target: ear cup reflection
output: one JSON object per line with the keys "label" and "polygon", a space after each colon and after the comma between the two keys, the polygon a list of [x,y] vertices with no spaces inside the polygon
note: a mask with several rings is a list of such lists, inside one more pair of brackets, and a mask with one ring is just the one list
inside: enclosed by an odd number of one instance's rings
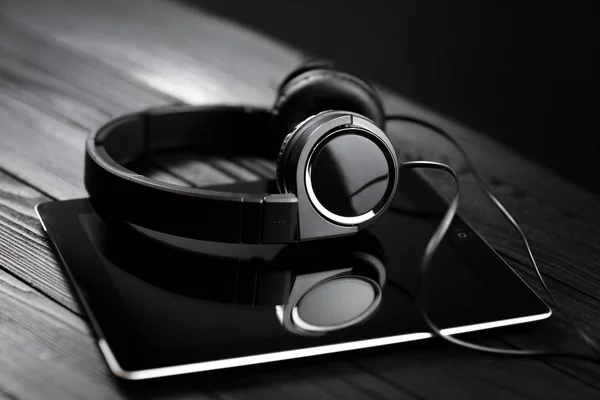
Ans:
{"label": "ear cup reflection", "polygon": [[327,331],[341,329],[355,324],[367,318],[378,306],[381,300],[381,289],[377,283],[368,278],[356,276],[342,276],[329,279],[314,286],[302,296],[292,310],[292,320],[297,327],[309,331]]}
{"label": "ear cup reflection", "polygon": [[372,254],[361,252],[352,252],[349,259],[344,261],[352,267],[295,276],[287,303],[276,307],[276,312],[283,326],[289,331],[296,334],[307,336],[319,336],[329,332],[347,328],[365,321],[376,312],[381,302],[382,296],[382,289],[386,279],[384,266],[381,260]]}

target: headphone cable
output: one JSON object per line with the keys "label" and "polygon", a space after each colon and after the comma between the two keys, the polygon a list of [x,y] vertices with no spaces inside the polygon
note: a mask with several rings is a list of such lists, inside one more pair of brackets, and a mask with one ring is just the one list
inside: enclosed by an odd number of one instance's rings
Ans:
{"label": "headphone cable", "polygon": [[493,193],[472,163],[466,152],[456,139],[443,129],[431,123],[412,116],[402,115],[386,115],[386,122],[408,122],[428,128],[451,142],[461,154],[467,165],[475,177],[480,187],[488,198],[500,211],[519,235],[526,249],[531,264],[546,294],[557,310],[567,318],[581,340],[593,349],[598,357],[593,357],[583,354],[536,350],[529,350],[507,349],[480,345],[468,342],[443,333],[429,317],[424,306],[424,286],[426,281],[425,276],[429,268],[431,260],[450,227],[452,221],[458,210],[460,194],[460,185],[458,176],[453,168],[446,164],[430,161],[409,161],[400,164],[400,168],[411,169],[417,169],[422,168],[440,170],[448,173],[453,177],[456,187],[456,192],[445,213],[427,245],[422,258],[420,268],[420,277],[417,292],[417,306],[428,327],[437,336],[457,345],[478,351],[501,355],[518,356],[539,356],[573,358],[600,364],[600,347],[589,335],[585,333],[570,313],[565,310],[555,298],[546,283],[538,266],[528,241],[520,226],[500,201]]}

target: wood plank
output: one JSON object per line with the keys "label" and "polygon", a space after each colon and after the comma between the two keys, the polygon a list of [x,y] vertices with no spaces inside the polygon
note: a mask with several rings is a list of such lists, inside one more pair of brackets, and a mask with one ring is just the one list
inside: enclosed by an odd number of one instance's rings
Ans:
{"label": "wood plank", "polygon": [[59,266],[51,245],[43,231],[34,210],[36,204],[50,200],[36,190],[1,172],[0,173],[0,267],[43,292],[48,296],[73,311],[79,312],[67,282]]}
{"label": "wood plank", "polygon": [[[4,86],[4,91],[0,95],[0,115],[6,122],[1,129],[4,140],[0,150],[0,167],[38,188],[55,199],[68,199],[88,196],[83,187],[83,160],[85,136],[86,132],[80,127],[72,125],[59,116],[47,114],[44,106],[27,104],[28,99],[20,92],[11,87]],[[186,158],[170,155],[155,160],[163,170],[152,170],[153,176],[188,186],[190,182],[199,186],[210,184],[230,183],[235,180],[244,181],[262,179],[259,175],[246,167],[221,157],[213,156],[202,158],[190,155]],[[165,170],[173,172],[165,176]],[[251,163],[251,158],[246,164]]]}
{"label": "wood plank", "polygon": [[[397,353],[382,353],[356,359],[357,364],[389,383],[401,382],[406,389],[418,393],[424,398],[470,398],[474,396],[490,399],[521,398],[551,398],[570,399],[595,398],[598,394],[598,389],[587,384],[582,384],[578,379],[566,376],[563,372],[535,364],[531,360],[493,356],[485,357],[475,353],[465,354],[463,350],[452,347],[439,347],[429,344],[426,348],[408,349],[399,357]],[[412,358],[413,351],[419,354],[419,362],[412,363],[408,366],[399,361],[400,358]],[[491,341],[485,341],[489,345],[500,345]],[[442,369],[439,365],[455,366]],[[462,359],[458,364],[456,358]]]}
{"label": "wood plank", "polygon": [[[32,0],[1,0],[2,13],[25,24],[33,30],[40,30],[58,42],[92,58],[104,61],[135,80],[183,101],[192,103],[223,102],[245,103],[268,106],[273,103],[273,90],[281,78],[302,59],[303,55],[298,51],[283,46],[275,40],[211,15],[200,13],[184,4],[158,1],[134,0],[126,3],[116,0],[105,1],[101,3],[55,0],[36,3]],[[510,180],[513,186],[524,191],[532,191],[552,204],[561,208],[571,208],[573,212],[600,223],[600,197],[590,193],[553,174],[544,168],[517,155],[499,143],[445,118],[388,90],[380,88],[389,112],[404,112],[423,116],[446,127],[462,142],[484,174],[491,178],[504,178]],[[419,129],[395,127],[389,130],[397,133],[400,146],[435,149],[456,160],[456,154],[435,137],[421,134]]]}
{"label": "wood plank", "polygon": [[238,165],[241,165],[256,174],[259,178],[264,179],[275,179],[276,175],[276,169],[275,162],[271,160],[267,160],[262,158],[256,157],[249,157],[245,158],[237,157],[232,160]]}
{"label": "wood plank", "polygon": [[[89,60],[65,49],[46,41],[40,36],[32,35],[5,18],[0,18],[0,80],[9,87],[19,100],[57,119],[82,128],[82,134],[94,130],[115,116],[147,108],[172,104],[175,100],[166,95],[155,93],[150,89],[135,85],[113,71],[100,69]],[[158,166],[147,166],[144,172],[160,180],[178,184],[189,185]]]}
{"label": "wood plank", "polygon": [[[299,61],[300,54],[282,50],[282,46],[256,32],[231,28],[231,23],[214,16],[199,13],[181,3],[156,1],[149,2],[136,0],[129,2],[110,1],[105,3],[68,1],[55,3],[45,2],[38,4],[34,2],[3,1],[0,8],[4,14],[29,24],[31,29],[42,31],[60,43],[68,42],[70,47],[105,63],[152,88],[189,103],[231,102],[236,103],[248,101],[255,104],[271,104],[266,88],[275,88],[280,78]],[[237,54],[235,59],[230,58],[231,54]],[[37,19],[41,25],[35,27]]]}
{"label": "wood plank", "polygon": [[[0,267],[24,281],[67,308],[77,313],[80,311],[52,247],[42,229],[34,209],[38,203],[53,200],[0,170]],[[185,185],[184,181],[178,181],[170,175],[166,175],[160,170],[152,170],[148,169],[149,176],[159,179]]]}
{"label": "wood plank", "polygon": [[10,172],[19,178],[42,190],[46,194],[58,199],[85,197],[86,193],[83,187],[83,159],[85,137],[81,129],[55,119],[18,99],[19,94],[4,86],[0,80],[0,118],[3,122],[1,127],[2,137],[2,146],[0,146],[0,167]]}
{"label": "wood plank", "polygon": [[[562,319],[555,319],[541,323],[533,329],[527,330],[526,334],[518,334],[518,332],[506,332],[498,341],[498,346],[503,348],[524,349],[535,349],[557,351],[580,354],[591,354],[589,347],[576,337],[570,323]],[[539,357],[537,365],[543,364],[555,371],[568,376],[595,390],[600,391],[600,367],[574,359],[550,357]]]}
{"label": "wood plank", "polygon": [[[83,187],[83,161],[85,136],[87,132],[79,126],[73,125],[60,116],[47,113],[44,105],[36,104],[32,105],[23,93],[10,86],[4,86],[0,80],[0,86],[4,89],[0,95],[0,116],[5,122],[1,129],[3,141],[0,151],[0,167],[38,188],[51,197],[57,199],[68,199],[88,196]],[[195,181],[199,185],[214,183],[230,183],[233,179],[242,180],[258,179],[257,175],[243,166],[219,157],[212,157],[205,160],[195,159],[179,160],[175,158],[163,157],[158,161],[162,167],[171,168],[179,174],[179,180],[174,174],[164,175],[164,171],[153,170],[154,176],[187,185],[181,178]],[[202,180],[198,179],[198,170],[202,170]],[[206,165],[212,162],[221,169]]]}
{"label": "wood plank", "polygon": [[[109,376],[101,367],[98,351],[94,349],[92,339],[83,320],[59,305],[50,301],[22,282],[0,270],[0,348],[2,371],[0,380],[3,390],[15,398],[62,398],[96,396],[100,394],[117,396],[116,390],[109,385]],[[53,368],[46,368],[51,364]]]}
{"label": "wood plank", "polygon": [[146,108],[175,103],[176,100],[164,94],[155,92],[148,88],[133,83],[107,68],[98,68],[97,63],[56,45],[42,36],[29,34],[16,24],[5,18],[0,18],[0,78],[25,94],[28,101],[34,104],[43,104],[67,120],[91,130],[105,123],[112,117]]}
{"label": "wood plank", "polygon": [[418,395],[407,392],[398,385],[396,387],[386,384],[366,371],[358,369],[348,362],[327,358],[328,362],[319,363],[314,360],[289,363],[278,368],[274,365],[257,367],[247,374],[238,374],[232,377],[235,384],[221,385],[216,392],[221,397],[227,399],[252,399],[261,400],[267,398],[306,399],[362,398],[367,399],[419,399]]}
{"label": "wood plank", "polygon": [[236,178],[229,174],[225,173],[211,165],[202,159],[200,155],[193,153],[171,153],[173,154],[164,155],[157,157],[154,161],[174,175],[189,182],[193,186],[199,187],[212,184],[216,181],[224,184],[236,182]]}

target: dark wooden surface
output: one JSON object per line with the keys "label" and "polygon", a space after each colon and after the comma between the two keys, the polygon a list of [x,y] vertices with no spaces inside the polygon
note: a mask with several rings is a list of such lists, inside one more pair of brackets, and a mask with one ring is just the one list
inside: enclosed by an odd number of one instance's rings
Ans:
{"label": "dark wooden surface", "polygon": [[[113,116],[151,106],[183,102],[198,104],[227,102],[271,106],[277,82],[305,56],[265,36],[175,2],[152,0],[69,1],[0,0],[0,398],[18,399],[119,398],[312,398],[423,399],[446,398],[600,398],[600,367],[564,360],[506,358],[477,354],[435,340],[384,349],[149,382],[123,383],[112,377],[98,351],[64,275],[35,216],[34,205],[44,200],[85,197],[82,181],[83,145],[86,133]],[[524,227],[550,285],[558,297],[594,337],[600,339],[600,199],[485,137],[381,87],[388,111],[411,112],[442,124],[462,142],[497,194]],[[462,212],[539,294],[540,290],[516,235],[482,196],[454,149],[432,134],[407,125],[389,127],[400,156],[411,159],[426,157],[451,163],[460,171],[464,190]],[[273,164],[258,159],[202,159],[189,154],[157,160],[146,168],[148,174],[187,186],[273,176]],[[471,338],[481,343],[512,348],[536,348],[575,351],[583,349],[560,314],[533,326],[482,333]],[[441,191],[450,194],[453,188],[447,181],[433,177]]]}

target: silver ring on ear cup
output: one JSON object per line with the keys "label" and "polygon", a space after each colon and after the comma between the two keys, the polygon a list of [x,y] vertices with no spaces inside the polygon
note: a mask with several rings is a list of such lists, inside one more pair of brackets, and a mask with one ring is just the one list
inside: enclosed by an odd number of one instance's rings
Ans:
{"label": "silver ring on ear cup", "polygon": [[[393,145],[382,130],[372,121],[358,114],[344,111],[325,111],[309,118],[297,126],[295,130],[287,136],[282,145],[278,162],[277,171],[278,185],[282,191],[294,193],[299,197],[299,211],[304,215],[314,215],[331,224],[341,227],[355,228],[366,224],[374,220],[391,204],[397,185],[398,163]],[[387,166],[386,184],[379,200],[363,212],[353,216],[341,215],[332,211],[323,205],[315,193],[313,186],[312,168],[316,150],[321,149],[329,141],[335,141],[339,138],[349,136],[358,137],[379,148]]]}
{"label": "silver ring on ear cup", "polygon": [[332,132],[323,137],[316,146],[312,148],[307,161],[307,165],[305,169],[304,183],[309,199],[313,206],[318,212],[329,220],[338,224],[350,226],[361,224],[372,219],[387,207],[389,200],[394,195],[395,187],[395,183],[389,183],[385,194],[382,201],[380,202],[370,210],[360,215],[350,217],[337,214],[331,211],[320,202],[313,188],[312,177],[313,158],[316,152],[317,148],[330,139],[343,134],[347,131],[351,131],[367,138],[377,145],[386,158],[388,163],[389,173],[394,182],[396,178],[397,164],[391,154],[394,153],[380,137],[369,130],[365,129],[358,129],[355,127],[343,127]]}

